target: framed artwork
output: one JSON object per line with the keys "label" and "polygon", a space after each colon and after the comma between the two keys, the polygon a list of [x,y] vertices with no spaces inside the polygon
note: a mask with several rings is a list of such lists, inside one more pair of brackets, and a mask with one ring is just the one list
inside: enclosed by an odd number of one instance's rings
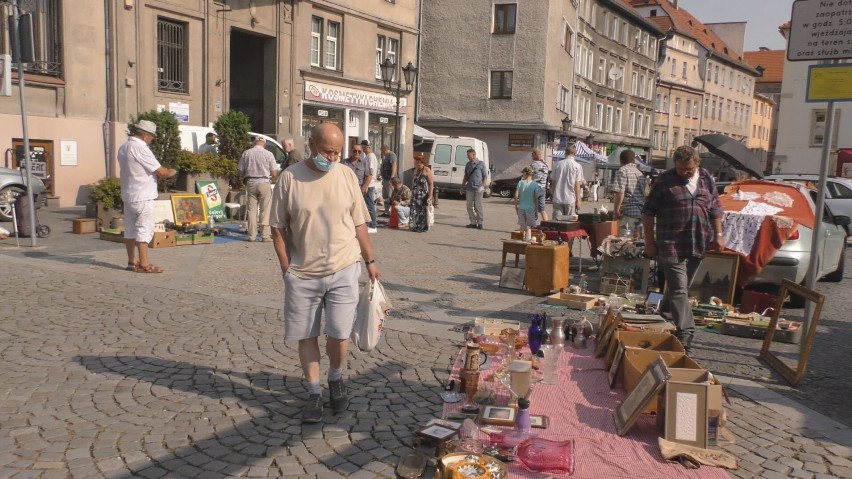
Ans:
{"label": "framed artwork", "polygon": [[546,429],[548,426],[548,417],[543,415],[530,415],[531,425],[532,428],[537,428]]}
{"label": "framed artwork", "polygon": [[452,429],[436,424],[428,425],[416,432],[417,435],[432,441],[443,441],[452,437],[458,433],[457,429]]}
{"label": "framed artwork", "polygon": [[480,420],[481,423],[486,424],[505,426],[510,426],[514,425],[516,417],[516,408],[500,406],[485,406],[482,412]]}
{"label": "framed artwork", "polygon": [[697,269],[689,288],[689,296],[698,298],[700,302],[705,304],[710,302],[710,298],[714,296],[719,298],[726,304],[733,304],[740,256],[736,253],[720,252],[709,252],[705,257]]}
{"label": "framed artwork", "polygon": [[664,394],[665,400],[665,438],[678,443],[700,448],[707,448],[707,417],[708,387],[704,384],[697,384],[672,381],[667,383]]}
{"label": "framed artwork", "polygon": [[632,288],[632,292],[638,293],[644,296],[648,289],[650,270],[650,259],[644,258],[625,259],[620,257],[616,257],[604,256],[601,270],[602,275],[611,274],[615,274],[622,277],[627,277],[631,279]]}
{"label": "framed artwork", "polygon": [[595,357],[601,357],[608,351],[609,345],[622,320],[621,314],[615,315],[612,311],[611,307],[608,316],[609,319],[603,324],[603,331],[599,334],[599,338],[597,341],[595,349]]}
{"label": "framed artwork", "polygon": [[646,370],[635,387],[613,413],[616,429],[619,436],[623,436],[628,432],[644,409],[654,400],[665,385],[670,375],[667,367],[662,357],[658,357]]}
{"label": "framed artwork", "polygon": [[207,205],[203,195],[199,194],[188,194],[186,195],[172,195],[171,199],[175,225],[190,224],[190,225],[207,223]]}
{"label": "framed artwork", "polygon": [[614,388],[617,382],[618,375],[621,365],[625,349],[623,343],[619,342],[613,361],[608,371],[608,376],[610,388]]}
{"label": "framed artwork", "polygon": [[[760,357],[764,359],[795,388],[804,376],[806,366],[813,344],[817,327],[824,302],[824,296],[812,290],[785,279],[781,285],[776,305],[773,311],[760,353]],[[813,303],[812,317],[808,320],[809,325],[804,337],[796,368],[792,368],[772,352],[770,348],[774,335],[778,328],[780,314],[783,308],[784,300],[788,293],[793,293]]]}

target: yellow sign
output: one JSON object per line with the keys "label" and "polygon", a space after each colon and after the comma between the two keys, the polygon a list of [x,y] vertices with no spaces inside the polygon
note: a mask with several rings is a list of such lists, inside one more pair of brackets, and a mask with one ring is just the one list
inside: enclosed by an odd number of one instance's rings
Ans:
{"label": "yellow sign", "polygon": [[806,102],[812,102],[841,101],[852,101],[852,65],[844,64],[837,65],[817,65],[809,67],[809,72]]}

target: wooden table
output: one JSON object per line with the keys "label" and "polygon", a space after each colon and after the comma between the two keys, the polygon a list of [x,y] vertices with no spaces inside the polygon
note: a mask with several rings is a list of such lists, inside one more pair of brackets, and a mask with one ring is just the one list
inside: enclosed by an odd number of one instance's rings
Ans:
{"label": "wooden table", "polygon": [[507,254],[515,254],[514,268],[519,268],[519,255],[526,255],[526,249],[529,243],[518,240],[508,240],[504,239],[503,242],[502,258],[501,267],[506,265]]}

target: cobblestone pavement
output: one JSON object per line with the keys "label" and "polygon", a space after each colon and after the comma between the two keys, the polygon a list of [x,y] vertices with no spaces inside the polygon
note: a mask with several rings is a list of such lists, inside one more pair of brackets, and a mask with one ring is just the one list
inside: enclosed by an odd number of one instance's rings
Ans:
{"label": "cobblestone pavement", "polygon": [[[79,210],[42,211],[42,218],[54,231],[35,248],[14,248],[14,240],[0,241],[0,269],[8,281],[0,296],[0,374],[0,477],[393,477],[398,457],[409,449],[416,426],[441,412],[438,384],[445,378],[448,360],[458,349],[459,334],[450,330],[479,316],[525,319],[541,302],[522,292],[498,288],[500,241],[514,224],[514,213],[506,200],[487,200],[486,230],[468,230],[463,201],[442,200],[437,211],[437,229],[425,234],[386,230],[372,236],[395,309],[378,349],[370,354],[352,353],[347,374],[355,392],[351,407],[338,417],[327,413],[322,424],[302,426],[297,415],[306,396],[294,347],[281,340],[281,279],[271,246],[241,242],[152,250],[152,261],[168,270],[159,276],[124,272],[124,246],[66,233]],[[734,477],[852,477],[848,405],[849,381],[837,365],[849,356],[850,332],[843,299],[844,283],[819,285],[829,298],[805,380],[794,390],[755,357],[760,342],[701,332],[695,357],[704,366],[726,377],[733,404],[728,407],[734,443],[724,447],[739,458],[742,469],[731,472]]]}

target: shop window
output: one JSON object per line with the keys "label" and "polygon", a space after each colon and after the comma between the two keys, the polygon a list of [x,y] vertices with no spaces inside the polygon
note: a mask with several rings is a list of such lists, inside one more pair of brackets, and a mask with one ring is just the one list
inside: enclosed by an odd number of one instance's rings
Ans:
{"label": "shop window", "polygon": [[508,99],[512,98],[512,87],[513,71],[491,71],[491,90],[490,98],[495,99]]}
{"label": "shop window", "polygon": [[[23,67],[25,72],[60,77],[62,73],[62,37],[60,4],[59,0],[46,0],[34,1],[33,0],[21,2],[21,8],[32,15],[34,48],[35,61],[26,63]],[[11,5],[7,2],[0,2],[0,45],[0,54],[11,54],[11,46],[8,41],[8,24],[6,20],[13,14]],[[11,69],[16,70],[18,64],[12,64]]]}
{"label": "shop window", "polygon": [[187,24],[158,17],[157,24],[158,91],[167,92],[188,93],[188,66],[186,46],[187,32]]}
{"label": "shop window", "polygon": [[494,18],[493,33],[498,34],[510,34],[515,33],[517,4],[511,3],[513,4],[498,4],[494,5]]}

